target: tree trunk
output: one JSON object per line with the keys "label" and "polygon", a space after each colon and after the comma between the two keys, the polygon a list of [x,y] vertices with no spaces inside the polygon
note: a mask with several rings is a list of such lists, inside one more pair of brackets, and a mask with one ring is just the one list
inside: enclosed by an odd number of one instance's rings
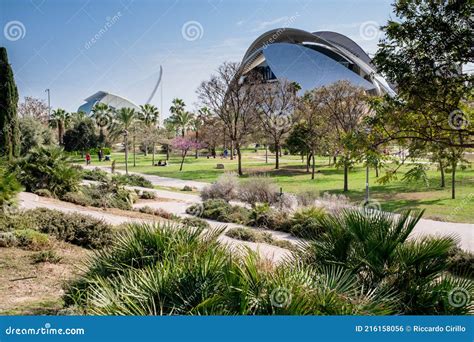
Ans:
{"label": "tree trunk", "polygon": [[156,151],[155,142],[153,142],[152,145],[152,166],[156,165],[155,164],[155,155]]}
{"label": "tree trunk", "polygon": [[309,169],[310,163],[311,153],[308,153],[306,156],[306,173],[309,173]]}
{"label": "tree trunk", "polygon": [[314,151],[310,154],[312,154],[312,172],[311,179],[314,180],[315,176],[315,155]]}
{"label": "tree trunk", "polygon": [[304,154],[305,153],[301,152],[301,162],[304,163]]}
{"label": "tree trunk", "polygon": [[[195,134],[195,141],[197,145],[198,139],[198,131],[196,131]],[[198,159],[198,148],[196,148],[195,154],[195,158]]]}
{"label": "tree trunk", "polygon": [[265,163],[268,164],[268,144],[265,144]]}
{"label": "tree trunk", "polygon": [[133,157],[133,167],[136,167],[136,154],[135,139],[135,135],[133,135],[132,140]]}
{"label": "tree trunk", "polygon": [[169,144],[167,144],[166,147],[166,160],[168,161],[170,157],[169,146]]}
{"label": "tree trunk", "polygon": [[454,199],[455,199],[456,190],[455,187],[455,179],[457,163],[455,160],[452,164],[452,187],[451,198]]}
{"label": "tree trunk", "polygon": [[379,168],[378,163],[375,164],[375,168],[376,178],[380,177],[379,176]]}
{"label": "tree trunk", "polygon": [[180,167],[179,171],[182,171],[183,167],[183,165],[186,155],[186,154],[185,152],[182,156],[181,164]]}
{"label": "tree trunk", "polygon": [[126,135],[124,139],[125,151],[125,163],[126,175],[128,175],[128,136]]}
{"label": "tree trunk", "polygon": [[276,149],[275,158],[276,156],[275,163],[275,169],[279,169],[279,148],[280,150],[279,142],[275,140],[275,151]]}
{"label": "tree trunk", "polygon": [[240,146],[238,143],[236,146],[238,162],[238,172],[239,176],[241,176],[243,175],[242,166],[242,160]]}
{"label": "tree trunk", "polygon": [[440,171],[441,177],[441,182],[440,187],[443,188],[445,187],[445,172],[443,163],[440,159],[439,164]]}
{"label": "tree trunk", "polygon": [[59,145],[62,145],[63,143],[62,138],[63,136],[62,129],[63,131],[62,127],[62,123],[60,120],[58,123],[58,141]]}
{"label": "tree trunk", "polygon": [[348,165],[347,161],[344,161],[344,187],[343,191],[346,192],[348,191]]}
{"label": "tree trunk", "polygon": [[230,160],[233,160],[234,158],[234,141],[231,141],[230,152]]}

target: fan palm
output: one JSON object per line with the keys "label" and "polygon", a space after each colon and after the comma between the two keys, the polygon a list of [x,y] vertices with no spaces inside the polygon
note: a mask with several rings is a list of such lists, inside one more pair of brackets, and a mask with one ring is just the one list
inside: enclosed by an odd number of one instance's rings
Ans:
{"label": "fan palm", "polygon": [[110,126],[111,135],[116,138],[123,134],[124,139],[125,165],[126,173],[128,176],[128,151],[129,145],[128,138],[130,129],[136,120],[136,113],[134,109],[124,107],[116,111],[112,122]]}
{"label": "fan palm", "polygon": [[[154,137],[156,132],[150,132],[156,128],[159,118],[159,112],[156,106],[150,104],[140,105],[140,111],[138,114],[138,118],[142,123],[146,129],[148,134],[149,132]],[[153,143],[152,152],[152,165],[154,165],[155,153],[156,153],[155,148],[155,142],[152,138],[152,145]],[[145,144],[145,157],[148,152],[148,144]]]}
{"label": "fan palm", "polygon": [[101,140],[102,139],[103,141],[105,136],[104,132],[104,128],[109,125],[111,119],[112,111],[112,110],[107,104],[98,102],[100,103],[95,104],[92,110],[92,116],[95,121],[97,126],[99,127]]}
{"label": "fan palm", "polygon": [[181,99],[175,98],[172,102],[172,106],[170,107],[170,111],[172,114],[170,118],[172,123],[177,129],[181,130],[181,135],[184,137],[186,131],[191,125],[193,118],[193,114],[185,110],[185,102]]}
{"label": "fan palm", "polygon": [[71,118],[71,117],[70,113],[66,112],[64,109],[58,108],[51,113],[50,123],[51,127],[56,128],[57,128],[58,132],[58,143],[61,144],[63,143],[63,138],[65,130],[69,125]]}

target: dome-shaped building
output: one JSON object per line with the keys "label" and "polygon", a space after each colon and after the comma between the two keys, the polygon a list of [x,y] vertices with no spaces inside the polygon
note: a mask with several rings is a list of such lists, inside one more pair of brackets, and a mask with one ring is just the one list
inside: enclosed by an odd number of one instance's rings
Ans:
{"label": "dome-shaped building", "polygon": [[263,34],[254,41],[248,49],[242,61],[243,75],[252,70],[261,73],[265,80],[278,79],[287,79],[300,85],[302,92],[333,83],[345,79],[355,85],[363,87],[368,91],[379,95],[384,94],[395,95],[394,91],[385,79],[377,73],[371,59],[362,48],[349,38],[338,33],[329,31],[311,32],[290,28],[282,28],[269,31]]}
{"label": "dome-shaped building", "polygon": [[139,107],[131,101],[123,97],[103,91],[99,91],[85,99],[86,103],[82,104],[78,109],[78,112],[83,112],[90,115],[93,108],[97,103],[102,103],[107,104],[111,109],[116,110],[126,107],[127,108],[131,108],[139,111]]}

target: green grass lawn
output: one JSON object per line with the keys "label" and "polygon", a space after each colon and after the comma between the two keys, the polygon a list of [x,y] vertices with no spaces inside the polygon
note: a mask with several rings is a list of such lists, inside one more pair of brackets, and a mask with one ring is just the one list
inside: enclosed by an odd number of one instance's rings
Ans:
{"label": "green grass lawn", "polygon": [[[470,168],[457,171],[457,196],[455,200],[450,199],[451,193],[450,185],[451,181],[450,174],[446,176],[446,188],[439,188],[440,176],[434,165],[428,172],[430,183],[428,187],[422,183],[414,184],[408,184],[400,179],[409,166],[405,166],[400,169],[399,179],[383,186],[377,183],[374,170],[370,170],[370,186],[371,198],[380,202],[383,210],[394,211],[409,208],[427,209],[424,218],[432,218],[437,220],[474,223],[474,170]],[[271,176],[285,192],[296,193],[307,190],[342,194],[343,180],[343,170],[328,165],[328,158],[318,158],[316,167],[317,173],[314,180],[311,180],[299,156],[282,156],[281,161],[281,170],[275,170],[272,158],[266,165],[263,150],[256,153],[251,149],[244,152],[243,165],[245,176],[257,174]],[[196,159],[192,155],[186,158],[183,171],[179,171],[180,156],[172,156],[167,167],[157,167],[151,165],[151,155],[146,157],[141,154],[136,155],[136,167],[133,167],[133,155],[129,160],[129,170],[142,173],[182,179],[206,182],[212,182],[224,171],[237,171],[237,161],[226,159],[207,159],[203,157]],[[353,168],[349,175],[349,192],[344,194],[355,202],[359,202],[364,199],[365,187],[365,169],[362,164]],[[124,169],[124,153],[114,153],[112,158],[116,160],[118,169]],[[225,170],[215,169],[218,163],[225,164]],[[156,163],[159,159],[165,159],[164,155],[155,156]],[[93,156],[92,164],[98,164],[97,158]],[[110,165],[110,163],[101,162],[101,165]]]}

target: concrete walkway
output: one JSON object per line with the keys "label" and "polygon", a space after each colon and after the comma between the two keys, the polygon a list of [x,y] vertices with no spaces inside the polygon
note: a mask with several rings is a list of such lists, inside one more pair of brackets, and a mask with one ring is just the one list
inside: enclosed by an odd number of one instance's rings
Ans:
{"label": "concrete walkway", "polygon": [[[454,236],[458,238],[460,243],[460,247],[466,250],[474,251],[474,224],[436,221],[425,219],[421,219],[412,233],[412,237],[431,235],[446,236]],[[156,204],[156,208],[160,207],[177,215],[184,215],[186,207],[193,203],[200,203],[200,196],[193,194],[184,193],[162,190],[151,189],[136,187],[131,188],[149,191],[154,191],[158,197],[170,200],[170,202],[163,202]],[[170,178],[155,176],[139,173],[135,173],[151,181],[153,185],[167,186],[181,189],[185,185],[191,185],[193,181],[188,181]],[[207,183],[199,182],[193,182],[199,185],[198,190],[208,184]],[[105,171],[110,172],[110,167],[100,167]],[[86,169],[94,169],[96,166],[87,166]],[[279,232],[271,231],[274,235]]]}

